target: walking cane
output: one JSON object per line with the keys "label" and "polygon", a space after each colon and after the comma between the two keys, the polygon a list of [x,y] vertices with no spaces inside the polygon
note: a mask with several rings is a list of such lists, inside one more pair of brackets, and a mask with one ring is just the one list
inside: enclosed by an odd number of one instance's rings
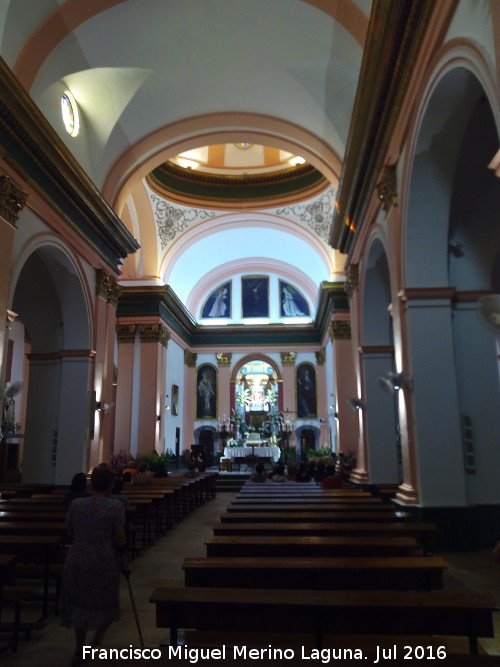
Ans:
{"label": "walking cane", "polygon": [[140,642],[141,647],[144,647],[144,642],[137,612],[130,582],[130,571],[124,571],[124,575],[126,579],[130,597],[132,607],[139,636]]}

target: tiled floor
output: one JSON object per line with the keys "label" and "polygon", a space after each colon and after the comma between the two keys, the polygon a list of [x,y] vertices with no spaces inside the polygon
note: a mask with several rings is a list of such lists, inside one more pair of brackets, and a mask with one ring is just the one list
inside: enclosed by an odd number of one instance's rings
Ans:
{"label": "tiled floor", "polygon": [[[158,585],[183,585],[182,562],[185,556],[205,556],[203,541],[231,498],[231,494],[222,493],[200,508],[134,561],[131,579],[132,588],[146,646],[155,647],[165,638],[165,630],[155,629],[155,608],[147,601],[152,591]],[[4,667],[65,667],[70,664],[73,647],[73,632],[59,627],[57,619],[53,618],[43,629],[34,633],[29,642],[22,641],[17,654],[0,655],[0,664]],[[500,606],[500,566],[493,563],[489,552],[476,552],[464,554],[444,554],[449,564],[449,570],[446,576],[446,587],[458,588],[464,585],[481,592],[490,592]],[[121,591],[123,613],[120,622],[111,627],[103,644],[118,647],[140,646],[132,606],[125,580],[123,580]],[[488,653],[500,655],[500,613],[496,613],[496,640],[482,640],[481,644]],[[133,661],[122,663],[133,665]]]}

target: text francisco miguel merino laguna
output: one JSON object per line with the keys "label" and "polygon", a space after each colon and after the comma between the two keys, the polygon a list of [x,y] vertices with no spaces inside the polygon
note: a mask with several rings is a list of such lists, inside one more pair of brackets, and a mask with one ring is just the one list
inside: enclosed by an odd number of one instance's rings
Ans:
{"label": "text francisco miguel merino laguna", "polygon": [[131,644],[129,648],[119,649],[83,647],[83,658],[102,659],[114,658],[129,659],[144,658],[153,660],[165,658],[165,652],[169,660],[180,660],[187,661],[193,664],[207,660],[223,660],[227,659],[236,660],[292,660],[297,658],[319,662],[325,664],[338,660],[346,661],[355,660],[371,660],[372,664],[378,663],[382,666],[386,660],[396,660],[400,658],[407,660],[417,659],[442,660],[446,658],[446,650],[444,646],[373,646],[373,654],[369,655],[359,648],[335,648],[313,649],[302,646],[295,649],[289,648],[275,648],[270,645],[266,648],[249,648],[245,646],[224,646],[213,648],[191,648],[186,645],[166,647],[162,650],[158,649],[134,648]]}

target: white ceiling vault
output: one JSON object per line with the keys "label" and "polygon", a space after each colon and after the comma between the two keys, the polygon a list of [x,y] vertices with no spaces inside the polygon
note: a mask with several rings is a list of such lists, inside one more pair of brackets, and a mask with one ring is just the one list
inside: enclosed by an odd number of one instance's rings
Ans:
{"label": "white ceiling vault", "polygon": [[[230,276],[265,268],[294,282],[314,304],[319,282],[341,277],[343,260],[327,241],[358,79],[372,0],[87,0],[4,0],[0,8],[0,53],[60,136],[142,246],[135,257],[128,257],[123,268],[124,284],[169,284],[194,314],[210,289]],[[231,145],[235,142],[248,142],[302,157],[325,177],[324,187],[298,192],[295,201],[279,199],[242,208],[236,200],[232,209],[200,200],[169,201],[168,192],[152,191],[145,177],[154,169],[183,152],[218,145]],[[60,109],[60,98],[67,89],[75,97],[82,125],[78,136],[72,138],[64,129]]]}

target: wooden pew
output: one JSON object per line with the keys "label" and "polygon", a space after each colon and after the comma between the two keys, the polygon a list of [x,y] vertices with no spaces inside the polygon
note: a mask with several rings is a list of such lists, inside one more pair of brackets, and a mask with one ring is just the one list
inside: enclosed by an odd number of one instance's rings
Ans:
{"label": "wooden pew", "polygon": [[415,539],[407,537],[346,537],[256,536],[231,536],[225,537],[207,536],[205,541],[207,556],[240,557],[253,556],[260,557],[313,557],[356,556],[401,556],[418,555],[418,546]]}
{"label": "wooden pew", "polygon": [[253,512],[249,511],[231,511],[220,514],[220,522],[227,523],[233,522],[240,523],[245,522],[252,523],[256,522],[260,523],[269,522],[288,522],[292,523],[309,522],[341,522],[366,521],[375,522],[379,521],[384,522],[400,522],[412,520],[411,514],[404,512],[386,510],[382,511],[318,511],[281,511],[267,512],[257,511]]}
{"label": "wooden pew", "polygon": [[61,575],[62,567],[61,538],[57,536],[43,535],[0,535],[0,553],[16,555],[16,577],[27,579],[40,579],[43,585],[42,606],[42,617],[46,617],[49,611],[49,593],[51,579],[59,580]]}
{"label": "wooden pew", "polygon": [[254,588],[257,584],[259,588],[325,590],[424,590],[441,589],[443,585],[443,573],[447,566],[446,562],[440,557],[429,556],[405,557],[335,557],[331,558],[271,557],[228,557],[186,558],[183,563],[185,586],[235,588]]}
{"label": "wooden pew", "polygon": [[237,498],[246,495],[254,495],[267,496],[272,494],[274,496],[292,496],[296,495],[301,496],[309,496],[307,495],[346,498],[368,498],[373,497],[370,492],[353,489],[324,489],[320,486],[316,485],[302,485],[298,483],[295,487],[293,484],[287,483],[282,484],[278,483],[273,485],[269,484],[260,485],[244,485],[237,494]]}
{"label": "wooden pew", "polygon": [[264,503],[253,503],[249,504],[233,502],[228,505],[226,509],[227,512],[259,512],[263,513],[270,512],[298,512],[302,511],[319,512],[334,512],[338,511],[345,512],[394,512],[394,506],[382,504],[375,505],[367,504],[335,503],[311,503],[305,504],[299,501],[291,503],[286,503],[275,501],[269,501]]}
{"label": "wooden pew", "polygon": [[251,523],[225,523],[213,524],[212,529],[215,536],[241,535],[252,536],[263,536],[268,535],[279,536],[283,535],[312,536],[341,536],[358,535],[414,537],[417,541],[425,555],[428,551],[428,546],[437,533],[436,524],[419,522],[320,522],[298,523],[285,522]]}
{"label": "wooden pew", "polygon": [[394,505],[387,503],[382,503],[381,498],[367,497],[356,497],[350,496],[344,497],[319,494],[299,496],[295,494],[291,495],[279,495],[279,496],[259,494],[240,494],[235,496],[230,505],[252,504],[255,505],[264,505],[268,504],[281,505],[292,505],[296,504],[307,505],[321,504],[346,505],[375,506],[381,506],[394,509]]}
{"label": "wooden pew", "polygon": [[494,637],[492,612],[497,608],[490,596],[470,592],[420,591],[385,591],[382,596],[379,591],[324,591],[269,589],[244,589],[183,587],[173,588],[160,587],[154,590],[149,601],[156,605],[156,626],[170,629],[170,645],[178,644],[178,629],[183,628],[212,631],[261,633],[265,641],[265,633],[282,632],[291,634],[304,633],[314,635],[316,649],[322,649],[324,635],[443,635],[468,637],[470,653],[477,654],[477,637]]}

